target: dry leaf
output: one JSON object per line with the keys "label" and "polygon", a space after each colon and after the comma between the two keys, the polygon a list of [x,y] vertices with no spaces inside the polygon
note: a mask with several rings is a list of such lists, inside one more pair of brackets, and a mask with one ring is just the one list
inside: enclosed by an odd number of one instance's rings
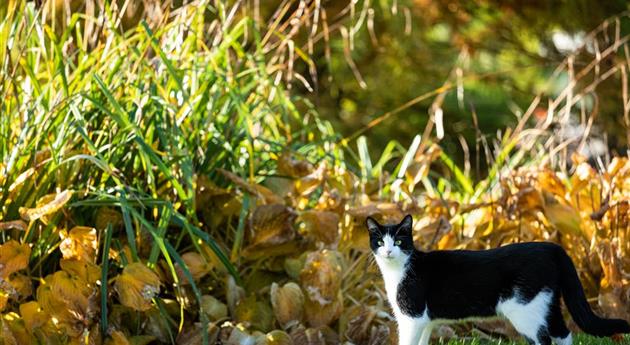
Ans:
{"label": "dry leaf", "polygon": [[32,333],[36,329],[44,327],[51,321],[49,315],[45,313],[43,309],[40,306],[38,302],[34,301],[30,301],[22,304],[19,307],[20,314],[23,320],[28,331]]}
{"label": "dry leaf", "polygon": [[107,207],[103,207],[98,209],[96,213],[95,228],[101,230],[106,229],[108,225],[112,224],[111,225],[114,229],[120,226],[122,226],[123,222],[122,214],[118,211],[114,209]]}
{"label": "dry leaf", "polygon": [[70,190],[66,190],[59,193],[46,195],[39,200],[36,208],[30,208],[20,207],[19,210],[20,215],[24,220],[28,221],[32,221],[54,213],[61,209],[71,198],[73,192]]}
{"label": "dry leaf", "polygon": [[291,152],[285,150],[278,159],[278,172],[283,175],[293,177],[302,177],[308,175],[313,169],[313,165],[307,161],[303,160],[298,160],[294,158]]}
{"label": "dry leaf", "polygon": [[114,331],[110,333],[110,337],[105,341],[105,345],[131,345],[130,341],[127,338],[122,332],[118,331]]}
{"label": "dry leaf", "polygon": [[558,200],[556,197],[549,193],[544,192],[544,204],[543,208],[545,216],[554,227],[559,231],[565,234],[570,234],[590,237],[590,234],[583,234],[580,224],[581,222],[581,217],[577,210],[564,202]]}
{"label": "dry leaf", "polygon": [[116,279],[114,288],[117,293],[122,304],[135,310],[141,311],[145,311],[151,308],[152,304],[152,299],[159,293],[161,283],[156,273],[140,262],[130,264],[124,268],[122,273]]}
{"label": "dry leaf", "polygon": [[235,184],[243,189],[250,194],[256,196],[266,204],[278,204],[283,202],[283,200],[266,187],[249,183],[244,180],[240,177],[233,173],[223,169],[216,169],[229,179]]}
{"label": "dry leaf", "polygon": [[208,318],[209,321],[216,321],[224,318],[228,316],[228,312],[226,304],[223,303],[214,297],[209,295],[203,295],[201,298],[201,308]]}
{"label": "dry leaf", "polygon": [[376,311],[372,308],[361,306],[356,306],[347,312],[347,324],[345,333],[346,337],[356,344],[363,344],[369,342],[371,335],[371,324],[376,316]]}
{"label": "dry leaf", "polygon": [[238,322],[246,324],[257,330],[265,332],[269,331],[271,328],[273,320],[273,313],[270,305],[265,300],[260,300],[253,294],[248,297],[240,301],[236,307],[235,312],[235,317]]}
{"label": "dry leaf", "polygon": [[97,265],[91,262],[77,259],[64,260],[60,260],[60,265],[61,269],[65,271],[74,277],[78,278],[89,286],[95,286],[98,280],[101,279],[101,268]]}
{"label": "dry leaf", "polygon": [[68,232],[60,231],[60,236],[62,240],[59,247],[64,259],[77,259],[89,262],[94,262],[98,245],[96,229],[90,227],[80,226],[76,226]]}
{"label": "dry leaf", "polygon": [[308,210],[310,211],[305,211],[300,214],[300,218],[304,223],[306,232],[316,240],[328,244],[332,244],[337,242],[339,237],[339,232],[338,228],[339,222],[339,214],[328,211]]}
{"label": "dry leaf", "polygon": [[71,276],[66,271],[58,271],[53,274],[47,276],[43,283],[37,288],[37,300],[44,312],[54,318],[56,327],[63,329],[70,337],[76,337],[84,333],[89,325],[90,319],[97,313],[96,294],[96,289],[89,286],[79,278]]}
{"label": "dry leaf", "polygon": [[256,345],[293,345],[293,341],[288,333],[280,330],[275,330],[268,333],[262,337],[260,337],[256,343]]}
{"label": "dry leaf", "polygon": [[252,233],[251,244],[245,250],[244,256],[252,255],[255,252],[259,252],[264,250],[265,255],[271,255],[272,252],[267,251],[268,248],[288,243],[294,239],[296,233],[293,226],[296,216],[295,212],[289,207],[279,204],[272,204],[270,205],[264,205],[257,207],[252,216]]}
{"label": "dry leaf", "polygon": [[555,172],[548,170],[544,170],[538,173],[537,179],[538,185],[541,191],[549,193],[564,198],[566,195],[566,188],[565,186]]}
{"label": "dry leaf", "polygon": [[[205,259],[202,255],[196,252],[188,252],[181,255],[181,257],[189,271],[192,276],[193,280],[197,281],[206,275],[211,271],[211,266]],[[176,272],[180,282],[183,284],[190,284],[179,264],[177,263],[175,266]]]}
{"label": "dry leaf", "polygon": [[307,320],[311,326],[315,327],[327,325],[337,319],[343,308],[343,305],[340,294],[340,289],[342,277],[342,257],[337,251],[322,250],[310,253],[307,257],[305,265],[300,274],[300,283],[305,293],[305,315]]}
{"label": "dry leaf", "polygon": [[227,281],[225,285],[226,289],[226,298],[229,311],[231,316],[234,317],[236,312],[236,308],[239,303],[245,298],[245,290],[241,287],[237,285],[234,279],[231,275],[227,275]]}
{"label": "dry leaf", "polygon": [[295,322],[301,322],[304,311],[304,296],[300,287],[296,283],[290,282],[281,287],[274,282],[271,286],[270,295],[272,307],[276,318],[282,327],[286,329],[289,326]]}
{"label": "dry leaf", "polygon": [[27,267],[29,259],[31,253],[31,249],[28,244],[21,244],[14,240],[10,240],[0,246],[0,278],[6,279],[13,273]]}
{"label": "dry leaf", "polygon": [[9,192],[13,192],[15,190],[20,186],[37,171],[33,168],[30,168],[25,171],[21,173],[9,187]]}
{"label": "dry leaf", "polygon": [[0,332],[0,340],[5,344],[17,344],[15,345],[29,344],[33,343],[33,339],[28,332],[21,318],[15,313],[12,312],[2,315],[2,318]]}
{"label": "dry leaf", "polygon": [[294,345],[336,345],[341,343],[338,335],[331,329],[327,327],[306,328],[301,325],[292,330],[290,333]]}
{"label": "dry leaf", "polygon": [[20,220],[13,220],[15,221],[0,222],[0,231],[13,230],[25,231],[26,230],[28,226],[27,225],[24,221]]}
{"label": "dry leaf", "polygon": [[302,196],[306,196],[310,194],[320,186],[325,178],[325,174],[326,164],[322,162],[315,171],[299,179],[295,183],[295,190],[297,195]]}
{"label": "dry leaf", "polygon": [[32,285],[32,281],[30,277],[26,275],[22,274],[14,274],[10,276],[8,281],[16,295],[11,297],[13,297],[18,300],[22,300],[30,296],[32,293],[33,286]]}

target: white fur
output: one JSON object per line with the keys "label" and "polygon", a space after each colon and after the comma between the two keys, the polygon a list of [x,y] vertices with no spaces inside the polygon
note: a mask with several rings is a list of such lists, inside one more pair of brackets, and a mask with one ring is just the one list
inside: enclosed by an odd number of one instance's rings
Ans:
{"label": "white fur", "polygon": [[[429,322],[424,328],[422,331],[422,333],[419,345],[428,345],[429,343],[433,327],[437,323],[433,322]],[[425,315],[427,314],[428,310],[429,309],[425,308]]]}
{"label": "white fur", "polygon": [[552,338],[554,342],[558,345],[571,345],[573,344],[572,339],[572,334],[570,333],[564,338]]}
{"label": "white fur", "polygon": [[428,344],[428,337],[425,343],[422,342],[424,339],[426,333],[430,326],[430,321],[426,309],[422,316],[418,318],[410,317],[401,313],[396,314],[396,318],[398,326],[399,345],[418,345],[419,341],[422,344]]}
{"label": "white fur", "polygon": [[514,296],[508,299],[499,301],[496,307],[497,314],[504,316],[508,319],[519,333],[531,339],[537,344],[539,344],[538,337],[538,333],[541,328],[547,327],[546,320],[552,298],[552,292],[548,290],[543,290],[536,295],[532,300],[527,303],[522,303],[521,298],[516,290]]}
{"label": "white fur", "polygon": [[[382,240],[385,244],[377,248],[375,258],[384,280],[388,299],[394,313],[398,326],[399,345],[418,345],[419,341],[424,329],[429,325],[430,321],[426,308],[423,316],[414,318],[403,314],[397,302],[397,292],[398,286],[405,276],[405,272],[406,266],[409,256],[402,252],[399,247],[395,245],[393,238],[389,235],[385,235]],[[426,341],[428,345],[428,337]]]}

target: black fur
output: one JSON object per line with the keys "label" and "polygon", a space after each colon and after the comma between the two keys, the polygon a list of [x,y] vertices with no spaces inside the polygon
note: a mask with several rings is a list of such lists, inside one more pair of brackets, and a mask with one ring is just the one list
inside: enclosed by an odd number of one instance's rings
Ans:
{"label": "black fur", "polygon": [[550,344],[550,337],[565,338],[569,333],[561,313],[560,300],[562,296],[574,320],[583,331],[596,336],[607,336],[619,333],[630,333],[630,327],[626,321],[617,319],[604,319],[595,315],[588,304],[573,263],[562,247],[552,243],[536,242],[513,244],[494,249],[481,251],[457,250],[422,252],[415,249],[412,238],[411,219],[395,225],[381,225],[368,217],[368,227],[370,231],[370,244],[373,252],[379,247],[378,243],[386,233],[403,242],[398,246],[410,256],[405,277],[398,286],[397,299],[402,313],[414,317],[421,317],[427,305],[430,319],[463,319],[471,317],[488,317],[496,315],[497,302],[513,297],[516,290],[523,303],[531,301],[539,292],[547,290],[553,293],[547,320],[547,328],[540,331],[537,340],[542,344]]}

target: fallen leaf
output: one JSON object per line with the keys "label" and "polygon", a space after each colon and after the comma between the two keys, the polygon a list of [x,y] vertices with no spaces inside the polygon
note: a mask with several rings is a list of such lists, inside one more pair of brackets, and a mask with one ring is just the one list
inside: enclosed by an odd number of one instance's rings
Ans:
{"label": "fallen leaf", "polygon": [[80,226],[76,226],[68,232],[60,231],[60,236],[62,240],[59,247],[64,259],[77,259],[89,262],[94,262],[98,245],[96,229],[90,227]]}
{"label": "fallen leaf", "polygon": [[31,248],[27,243],[21,244],[14,240],[10,240],[0,246],[0,278],[6,279],[13,273],[27,267],[31,252]]}
{"label": "fallen leaf", "polygon": [[300,213],[300,219],[304,222],[306,233],[316,240],[328,244],[332,244],[337,242],[339,237],[339,215],[336,213],[328,211],[311,210]]}
{"label": "fallen leaf", "polygon": [[271,303],[275,317],[283,328],[287,329],[293,323],[302,321],[304,310],[304,295],[299,285],[293,282],[290,282],[281,287],[276,283],[272,283],[270,293]]}
{"label": "fallen leaf", "polygon": [[[192,276],[193,280],[197,281],[206,275],[210,272],[212,267],[202,255],[196,252],[188,252],[181,255],[181,257],[189,271]],[[177,263],[175,266],[176,272],[180,282],[183,284],[190,284],[179,264]]]}
{"label": "fallen leaf", "polygon": [[152,304],[152,299],[159,293],[161,283],[156,273],[140,262],[136,262],[128,265],[124,268],[122,274],[116,277],[114,289],[117,293],[122,304],[135,310],[141,311],[145,311],[151,308]]}
{"label": "fallen leaf", "polygon": [[[256,208],[252,216],[252,224],[250,245],[244,251],[245,256],[251,255],[254,252],[262,251],[274,246],[285,244],[293,240],[296,234],[293,224],[297,216],[293,209],[281,204],[272,204],[270,205],[262,205]],[[270,253],[265,251],[267,255]]]}
{"label": "fallen leaf", "polygon": [[61,209],[71,198],[73,193],[71,190],[66,190],[59,193],[46,195],[39,200],[36,208],[30,208],[20,207],[19,210],[20,215],[24,220],[28,221],[32,221],[54,213]]}

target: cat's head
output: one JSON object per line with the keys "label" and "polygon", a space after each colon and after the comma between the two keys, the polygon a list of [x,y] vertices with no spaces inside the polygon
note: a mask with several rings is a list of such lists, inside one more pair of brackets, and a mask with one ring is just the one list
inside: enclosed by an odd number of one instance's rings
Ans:
{"label": "cat's head", "polygon": [[370,238],[370,246],[376,257],[388,261],[399,260],[408,256],[414,251],[412,232],[412,225],[413,221],[411,216],[407,215],[399,224],[395,224],[381,225],[371,217],[367,217],[366,222]]}

